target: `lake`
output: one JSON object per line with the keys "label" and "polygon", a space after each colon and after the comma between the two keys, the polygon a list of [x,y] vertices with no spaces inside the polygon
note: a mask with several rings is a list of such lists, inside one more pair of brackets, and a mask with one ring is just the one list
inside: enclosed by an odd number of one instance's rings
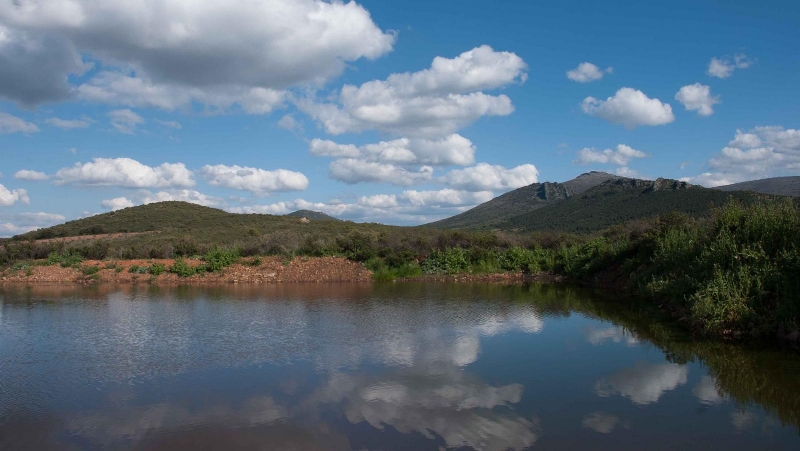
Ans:
{"label": "lake", "polygon": [[533,449],[800,449],[800,355],[772,348],[760,349],[694,340],[640,310],[635,303],[598,292],[563,286],[431,283],[390,283],[382,284],[316,284],[198,287],[74,287],[0,288],[0,450],[193,450],[216,449],[290,450],[416,450],[471,449],[495,451]]}

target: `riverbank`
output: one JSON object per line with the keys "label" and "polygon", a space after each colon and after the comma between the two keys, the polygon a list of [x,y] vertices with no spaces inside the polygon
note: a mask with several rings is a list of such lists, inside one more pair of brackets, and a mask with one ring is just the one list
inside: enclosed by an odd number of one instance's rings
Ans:
{"label": "riverbank", "polygon": [[176,261],[181,262],[190,268],[197,268],[204,264],[203,260],[195,259],[176,260],[168,259],[100,261],[96,260],[87,260],[78,265],[64,267],[58,264],[49,264],[45,261],[33,261],[29,265],[6,269],[0,273],[0,284],[90,284],[94,283],[115,284],[138,284],[142,283],[175,285],[180,284],[253,283],[314,282],[364,282],[372,280],[372,273],[361,264],[339,257],[299,257],[288,261],[278,257],[262,257],[255,259],[243,259],[220,270],[211,272],[200,271],[185,277],[167,270],[176,266]]}

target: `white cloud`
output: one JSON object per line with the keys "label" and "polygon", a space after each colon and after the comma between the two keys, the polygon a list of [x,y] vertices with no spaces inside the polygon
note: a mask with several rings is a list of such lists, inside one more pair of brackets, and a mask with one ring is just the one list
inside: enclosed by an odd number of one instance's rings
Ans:
{"label": "white cloud", "polygon": [[621,327],[616,326],[602,329],[592,328],[586,331],[586,335],[587,341],[593,345],[600,345],[609,340],[615,343],[619,343],[623,341],[629,346],[633,346],[639,343],[638,338],[630,332]]}
{"label": "white cloud", "polygon": [[598,381],[595,386],[595,393],[602,397],[607,397],[613,394],[619,394],[630,399],[634,404],[643,405],[657,402],[665,392],[670,391],[687,382],[688,366],[671,363],[662,364],[640,363],[633,368],[628,368],[621,370],[605,379]]}
{"label": "white cloud", "polygon": [[529,185],[538,181],[538,171],[534,165],[526,164],[509,169],[502,166],[481,163],[472,167],[451,171],[442,177],[441,181],[451,187],[471,191],[502,190],[514,189]]}
{"label": "white cloud", "polygon": [[18,170],[14,175],[14,179],[36,181],[46,180],[50,177],[48,175],[42,172],[29,170]]}
{"label": "white cloud", "polygon": [[249,167],[218,165],[206,165],[200,170],[201,176],[212,185],[241,190],[249,191],[254,194],[261,195],[266,195],[272,192],[283,191],[298,191],[305,190],[309,184],[308,178],[303,173],[281,169],[269,171],[262,169]]}
{"label": "white cloud", "polygon": [[174,190],[153,192],[145,190],[141,190],[135,193],[132,199],[125,197],[119,197],[102,201],[100,205],[104,208],[112,210],[117,210],[134,206],[169,201],[182,201],[210,207],[214,206],[218,206],[222,204],[222,200],[216,197],[210,196],[195,190],[179,189]]}
{"label": "white cloud", "polygon": [[182,125],[177,121],[167,121],[156,119],[155,118],[155,122],[161,125],[166,127],[171,128],[178,130],[182,129]]}
{"label": "white cloud", "polygon": [[277,126],[283,129],[290,131],[294,133],[303,133],[303,125],[296,119],[290,114],[286,114],[277,122]]}
{"label": "white cloud", "polygon": [[339,144],[329,140],[313,139],[309,145],[309,150],[312,156],[324,156],[340,158],[357,158],[362,156],[361,151],[357,146],[350,144]]}
{"label": "white cloud", "polygon": [[109,112],[108,115],[114,128],[120,132],[126,134],[133,134],[137,126],[145,122],[143,118],[129,109],[123,109],[119,110],[114,110]]}
{"label": "white cloud", "polygon": [[567,79],[581,83],[585,83],[602,79],[605,73],[613,73],[613,68],[609,67],[603,71],[597,66],[588,62],[584,62],[579,64],[576,68],[566,72]]}
{"label": "white cloud", "polygon": [[329,133],[337,134],[367,130],[378,130],[411,137],[439,137],[448,135],[484,116],[504,116],[512,113],[514,109],[509,98],[504,95],[495,96],[484,94],[481,90],[495,89],[512,83],[523,83],[527,76],[527,64],[514,53],[494,51],[490,46],[482,46],[465,52],[453,59],[438,57],[434,59],[430,68],[414,73],[391,74],[386,80],[374,80],[358,86],[346,85],[340,91],[336,103],[316,103],[307,99],[297,100],[298,107],[319,121]]}
{"label": "white cloud", "polygon": [[732,76],[735,69],[747,69],[754,61],[750,59],[744,54],[736,54],[732,60],[730,57],[721,57],[723,58],[711,57],[707,71],[708,75],[723,79]]}
{"label": "white cloud", "polygon": [[674,98],[684,105],[686,110],[692,110],[696,111],[699,116],[709,116],[713,114],[713,105],[720,103],[719,97],[711,96],[710,87],[699,83],[685,86],[681,88]]}
{"label": "white cloud", "polygon": [[[227,208],[228,211],[239,213],[251,213],[284,214],[303,209],[318,211],[340,218],[371,222],[410,224],[417,224],[429,222],[453,215],[464,211],[479,203],[485,202],[493,198],[493,193],[488,191],[473,192],[443,189],[428,191],[405,190],[399,194],[378,194],[359,197],[355,203],[347,203],[339,201],[323,202],[310,202],[303,199],[297,199],[293,201],[284,201],[266,205],[250,205],[242,207]],[[524,328],[524,324],[511,324]]]}
{"label": "white cloud", "polygon": [[89,127],[93,121],[86,117],[79,119],[70,120],[53,117],[45,120],[46,123],[60,129],[65,130],[80,129],[84,129]]}
{"label": "white cloud", "polygon": [[32,212],[30,213],[0,214],[0,237],[4,238],[29,232],[44,227],[48,227],[63,222],[67,219],[62,215],[42,212]]}
{"label": "white cloud", "polygon": [[423,166],[415,171],[406,169],[397,165],[373,162],[350,158],[345,158],[333,161],[330,165],[330,174],[333,179],[350,184],[366,182],[388,183],[400,186],[408,186],[431,181],[433,177],[433,166]]}
{"label": "white cloud", "polygon": [[474,192],[449,189],[443,189],[441,190],[431,190],[427,191],[407,190],[400,195],[400,198],[415,206],[428,206],[432,205],[439,206],[452,206],[475,205],[490,201],[494,196],[493,192],[489,191],[482,191]]}
{"label": "white cloud", "polygon": [[85,84],[77,88],[78,95],[85,100],[93,102],[120,105],[131,107],[148,107],[169,110],[183,109],[190,110],[194,104],[202,104],[206,113],[216,113],[223,112],[237,105],[247,114],[266,114],[285,103],[286,92],[260,87],[223,87],[212,90],[196,87],[159,85],[148,79],[130,76],[122,73],[105,71],[100,73]]}
{"label": "white cloud", "polygon": [[663,103],[658,99],[648,97],[641,91],[626,87],[619,90],[614,96],[608,98],[604,101],[588,96],[582,103],[582,108],[585,113],[601,118],[610,122],[624,125],[627,129],[632,129],[638,126],[649,125],[649,126],[662,125],[673,122],[675,118],[670,105]]}
{"label": "white cloud", "polygon": [[4,112],[0,112],[0,134],[20,133],[29,134],[38,132],[39,128],[34,124],[12,115]]}
{"label": "white cloud", "polygon": [[751,180],[786,175],[796,175],[800,169],[800,130],[794,129],[785,129],[779,126],[760,126],[746,132],[737,129],[735,137],[715,156],[709,160],[708,165],[711,170],[694,177],[688,177],[683,179],[692,183],[713,187]]}
{"label": "white cloud", "polygon": [[[15,70],[0,69],[0,80],[11,79],[22,89],[0,93],[20,102],[35,103],[64,99],[71,92],[66,75],[86,71],[79,54],[88,54],[116,73],[132,74],[146,86],[165,93],[165,102],[175,102],[172,93],[182,96],[204,92],[209,95],[191,99],[200,102],[237,91],[244,96],[237,102],[254,113],[259,109],[244,105],[261,89],[277,92],[294,85],[320,83],[340,74],[349,62],[364,58],[374,59],[390,51],[396,38],[394,32],[384,32],[374,24],[368,11],[354,2],[327,2],[320,0],[165,0],[155,5],[149,0],[118,2],[30,0],[23,2],[0,2],[0,21],[13,39],[10,49],[0,48],[0,58],[23,61]],[[81,87],[101,88],[78,91],[83,97],[131,106],[142,106],[130,92],[121,100],[117,87],[93,80]],[[156,96],[141,96],[143,102],[156,101]],[[44,80],[28,80],[43,75]],[[191,106],[183,100],[180,106]]]}
{"label": "white cloud", "polygon": [[57,171],[54,177],[55,183],[60,185],[71,184],[90,186],[115,186],[137,188],[190,187],[195,185],[192,172],[186,168],[183,163],[165,163],[156,167],[151,167],[129,158],[95,158],[91,163],[77,163],[71,167],[66,167]]}
{"label": "white cloud", "polygon": [[644,152],[632,148],[624,144],[619,144],[615,150],[607,149],[600,151],[593,148],[585,148],[579,151],[578,158],[572,162],[578,164],[585,165],[597,163],[604,164],[614,164],[620,166],[626,166],[633,158],[643,158],[647,156]]}
{"label": "white cloud", "polygon": [[30,204],[30,200],[27,194],[27,191],[23,189],[8,190],[4,185],[0,184],[0,206],[11,206],[19,202],[26,204]]}
{"label": "white cloud", "polygon": [[135,206],[134,202],[130,200],[125,197],[119,197],[115,198],[101,201],[101,206],[114,211]]}
{"label": "white cloud", "polygon": [[457,134],[453,134],[442,139],[435,140],[402,138],[390,141],[383,141],[358,147],[351,145],[345,145],[326,140],[315,139],[311,141],[309,148],[312,155],[345,158],[360,158],[367,161],[400,164],[449,165],[468,165],[474,163],[475,147],[469,139]]}
{"label": "white cloud", "polygon": [[635,178],[643,178],[639,172],[626,166],[618,167],[614,172],[615,174],[622,177]]}

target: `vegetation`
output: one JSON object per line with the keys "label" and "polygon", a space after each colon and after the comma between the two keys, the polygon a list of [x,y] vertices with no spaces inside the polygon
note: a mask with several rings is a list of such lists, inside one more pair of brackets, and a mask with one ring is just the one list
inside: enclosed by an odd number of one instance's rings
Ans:
{"label": "vegetation", "polygon": [[[561,274],[577,282],[623,287],[643,297],[667,306],[693,329],[714,336],[763,338],[800,332],[800,277],[800,219],[797,202],[749,193],[731,193],[690,187],[680,182],[665,180],[648,182],[616,177],[602,181],[607,174],[594,173],[559,186],[537,184],[538,199],[548,201],[545,206],[506,221],[516,232],[397,227],[326,220],[303,221],[295,217],[263,215],[240,215],[180,202],[167,202],[135,207],[67,223],[0,242],[0,265],[29,272],[36,263],[79,268],[84,260],[175,258],[171,266],[156,264],[130,268],[131,273],[157,275],[168,272],[184,277],[220,270],[239,261],[259,266],[260,256],[277,255],[288,261],[298,256],[341,256],[365,264],[379,281],[423,275],[480,274],[508,272]],[[37,238],[71,237],[98,232],[130,235],[67,240]],[[202,264],[186,263],[189,256],[201,260]],[[600,232],[595,229],[613,223]]]}

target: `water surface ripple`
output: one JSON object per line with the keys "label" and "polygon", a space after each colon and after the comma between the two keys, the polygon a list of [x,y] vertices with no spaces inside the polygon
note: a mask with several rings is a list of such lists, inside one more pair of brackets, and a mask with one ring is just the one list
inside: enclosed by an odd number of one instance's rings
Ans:
{"label": "water surface ripple", "polygon": [[800,449],[800,357],[775,349],[755,349],[689,339],[671,327],[639,313],[630,302],[567,286],[412,283],[404,284],[321,284],[264,286],[177,287],[0,288],[0,450],[200,450],[207,449],[386,450],[469,449],[493,451],[536,449]]}

